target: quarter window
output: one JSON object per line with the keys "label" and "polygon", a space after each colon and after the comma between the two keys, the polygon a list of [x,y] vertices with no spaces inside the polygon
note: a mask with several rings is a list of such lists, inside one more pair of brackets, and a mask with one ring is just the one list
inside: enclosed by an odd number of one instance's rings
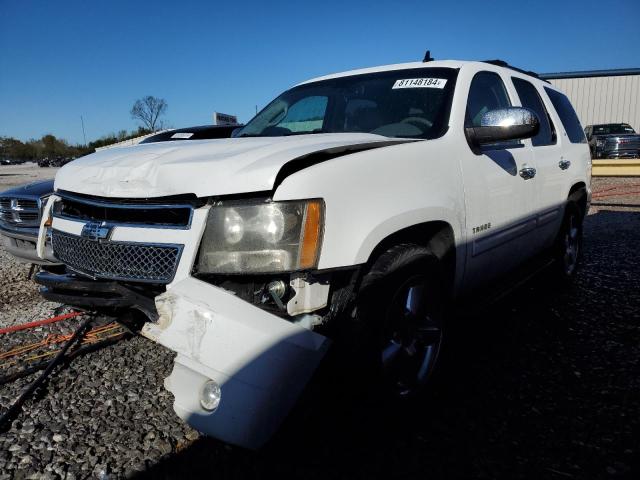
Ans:
{"label": "quarter window", "polygon": [[540,128],[538,134],[531,139],[533,146],[537,146],[550,145],[556,142],[553,125],[550,121],[548,113],[534,85],[527,81],[518,78],[512,77],[515,88],[521,101],[522,106],[530,109],[534,111],[538,117],[540,124]]}
{"label": "quarter window", "polygon": [[586,139],[578,117],[569,100],[564,94],[549,88],[545,87],[545,89],[553,105],[556,110],[565,129],[571,143],[586,143]]}

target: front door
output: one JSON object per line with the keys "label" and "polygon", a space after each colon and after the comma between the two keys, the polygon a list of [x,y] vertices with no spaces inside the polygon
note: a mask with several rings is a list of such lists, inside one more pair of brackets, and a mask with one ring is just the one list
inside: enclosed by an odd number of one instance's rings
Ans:
{"label": "front door", "polygon": [[[535,229],[535,218],[532,214],[534,206],[535,161],[530,147],[519,140],[484,146],[480,151],[473,152],[471,148],[461,161],[466,203],[467,262],[465,272],[465,288],[473,288],[514,268],[533,253],[526,234]],[[490,110],[509,107],[512,103],[501,76],[496,73],[485,71],[476,74],[471,82],[466,110],[466,126],[479,126],[482,115]]]}

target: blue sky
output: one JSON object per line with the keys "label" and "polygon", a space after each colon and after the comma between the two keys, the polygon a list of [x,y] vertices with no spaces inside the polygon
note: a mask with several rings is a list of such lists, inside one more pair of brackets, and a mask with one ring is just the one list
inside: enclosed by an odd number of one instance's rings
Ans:
{"label": "blue sky", "polygon": [[338,1],[307,2],[235,1],[60,1],[0,0],[0,134],[26,139],[52,133],[73,143],[82,142],[81,114],[84,118],[88,141],[109,133],[137,127],[129,112],[134,100],[148,94],[165,98],[169,106],[165,120],[168,125],[178,127],[210,123],[213,110],[239,115],[244,122],[282,90],[307,78],[348,69],[421,59],[427,47],[436,59],[504,59],[517,66],[541,72],[636,67],[640,67],[640,0],[588,1],[539,0],[534,2],[512,1]]}

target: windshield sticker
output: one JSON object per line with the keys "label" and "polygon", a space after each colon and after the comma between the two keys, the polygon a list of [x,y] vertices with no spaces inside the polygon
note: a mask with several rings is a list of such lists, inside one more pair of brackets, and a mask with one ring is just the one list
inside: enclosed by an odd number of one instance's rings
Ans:
{"label": "windshield sticker", "polygon": [[404,79],[396,80],[396,81],[391,89],[414,88],[435,88],[442,89],[445,87],[447,80],[445,79],[433,78],[416,78],[412,79]]}
{"label": "windshield sticker", "polygon": [[172,135],[171,138],[178,139],[187,139],[191,138],[194,134],[190,132],[177,132]]}

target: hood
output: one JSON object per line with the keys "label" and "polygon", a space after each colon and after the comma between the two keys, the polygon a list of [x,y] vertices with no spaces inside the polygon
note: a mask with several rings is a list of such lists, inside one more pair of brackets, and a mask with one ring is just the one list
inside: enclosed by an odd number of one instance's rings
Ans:
{"label": "hood", "polygon": [[200,197],[272,190],[278,173],[285,164],[308,156],[319,151],[363,144],[385,146],[389,144],[389,137],[363,133],[332,133],[281,137],[236,138],[187,142],[168,142],[145,144],[103,150],[79,159],[62,167],[56,175],[55,189],[103,197],[138,198],[148,198],[192,193]]}
{"label": "hood", "polygon": [[3,196],[27,196],[40,197],[47,194],[53,193],[54,189],[54,179],[49,179],[51,180],[38,181],[25,185],[9,189],[0,193]]}

